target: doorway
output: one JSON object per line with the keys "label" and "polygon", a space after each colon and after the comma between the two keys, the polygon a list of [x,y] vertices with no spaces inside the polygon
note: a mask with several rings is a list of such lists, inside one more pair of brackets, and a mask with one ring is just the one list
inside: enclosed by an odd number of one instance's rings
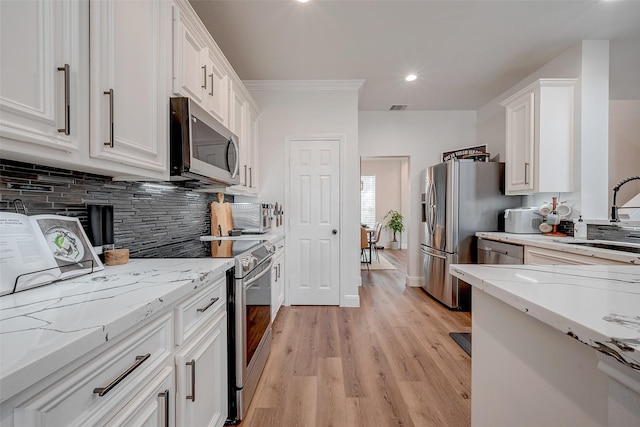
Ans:
{"label": "doorway", "polygon": [[[360,172],[362,184],[366,181],[370,183],[375,182],[375,189],[373,197],[373,207],[361,205],[361,220],[366,217],[362,215],[366,209],[367,218],[374,218],[373,222],[379,222],[385,225],[387,220],[383,218],[392,209],[404,216],[404,224],[407,229],[411,219],[409,204],[409,156],[386,156],[384,157],[360,157]],[[378,246],[388,249],[393,238],[393,233],[383,227],[382,234]],[[401,248],[406,249],[409,236],[401,232],[397,237]],[[365,186],[361,184],[361,190],[365,191]]]}

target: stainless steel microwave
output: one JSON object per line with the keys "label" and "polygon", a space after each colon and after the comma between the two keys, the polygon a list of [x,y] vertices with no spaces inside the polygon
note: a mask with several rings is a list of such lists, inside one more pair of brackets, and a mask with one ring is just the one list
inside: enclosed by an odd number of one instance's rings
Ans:
{"label": "stainless steel microwave", "polygon": [[239,153],[238,138],[206,111],[188,97],[171,97],[170,102],[170,180],[193,180],[222,183],[226,185],[239,184]]}

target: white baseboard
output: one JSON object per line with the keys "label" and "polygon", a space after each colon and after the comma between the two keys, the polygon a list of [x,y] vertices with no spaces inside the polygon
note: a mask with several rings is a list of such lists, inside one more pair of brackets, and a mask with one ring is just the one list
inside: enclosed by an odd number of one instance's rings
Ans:
{"label": "white baseboard", "polygon": [[356,308],[360,307],[360,302],[359,295],[345,295],[341,297],[341,302],[340,306],[343,307],[354,307]]}
{"label": "white baseboard", "polygon": [[411,287],[420,287],[420,283],[421,277],[417,276],[411,276],[407,275],[406,278],[406,283],[405,281],[406,286]]}

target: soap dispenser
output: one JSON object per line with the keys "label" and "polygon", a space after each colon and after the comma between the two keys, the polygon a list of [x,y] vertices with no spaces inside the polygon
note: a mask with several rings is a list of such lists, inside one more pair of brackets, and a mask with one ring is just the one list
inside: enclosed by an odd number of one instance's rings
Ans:
{"label": "soap dispenser", "polygon": [[574,238],[579,239],[586,239],[587,237],[587,225],[583,220],[581,215],[580,215],[578,220],[574,224]]}

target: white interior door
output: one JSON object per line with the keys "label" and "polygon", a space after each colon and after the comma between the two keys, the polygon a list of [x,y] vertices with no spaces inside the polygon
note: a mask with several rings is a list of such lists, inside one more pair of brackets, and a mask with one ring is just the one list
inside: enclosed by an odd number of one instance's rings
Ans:
{"label": "white interior door", "polygon": [[289,157],[290,161],[289,184],[290,223],[287,238],[290,243],[290,258],[289,303],[293,305],[339,305],[340,301],[339,265],[341,232],[339,227],[340,221],[340,140],[318,139],[290,140]]}

